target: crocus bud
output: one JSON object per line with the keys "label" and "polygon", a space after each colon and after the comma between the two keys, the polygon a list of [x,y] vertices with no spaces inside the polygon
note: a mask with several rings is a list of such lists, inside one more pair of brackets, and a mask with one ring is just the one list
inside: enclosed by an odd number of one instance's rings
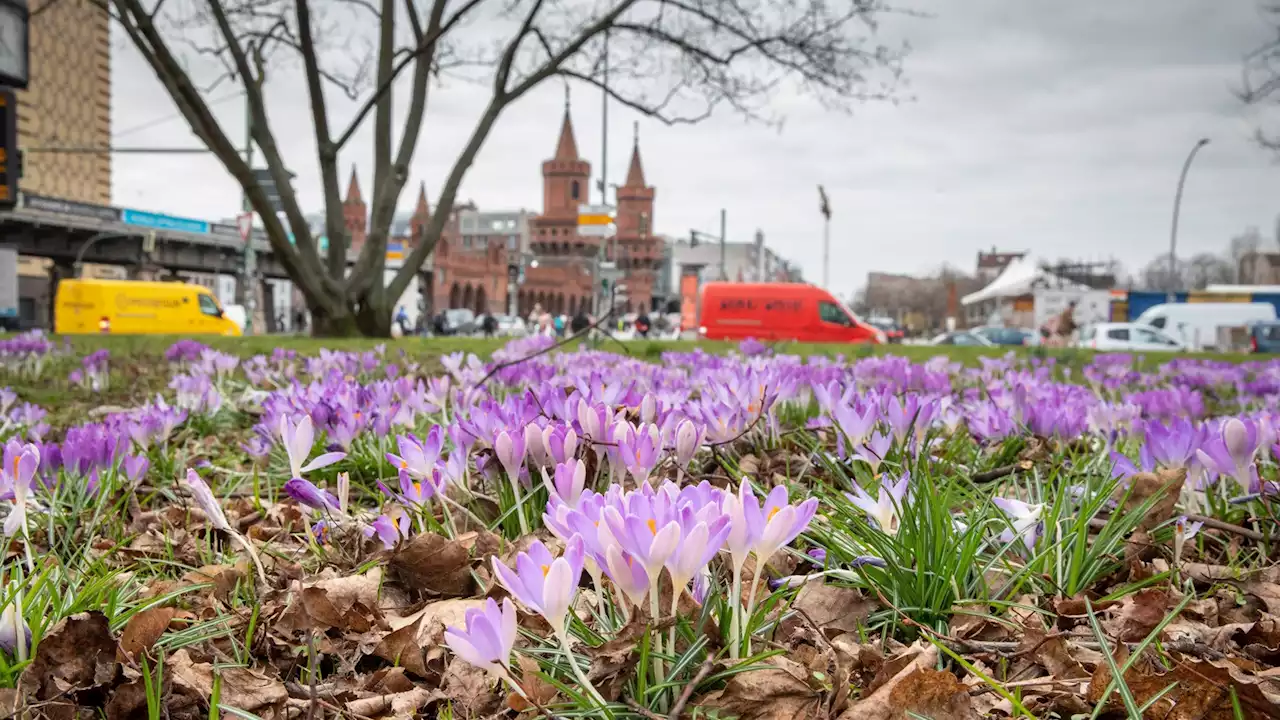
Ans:
{"label": "crocus bud", "polygon": [[646,393],[641,402],[639,410],[640,420],[645,423],[650,423],[654,422],[657,412],[657,403],[656,396],[652,393]]}
{"label": "crocus bud", "polygon": [[32,636],[31,631],[20,614],[16,610],[15,605],[11,602],[0,611],[0,648],[8,653],[13,653],[19,645],[19,636],[23,637],[23,647],[30,648]]}
{"label": "crocus bud", "polygon": [[1250,428],[1238,418],[1232,417],[1224,424],[1222,432],[1223,441],[1229,455],[1238,468],[1246,466],[1251,462],[1254,448],[1250,438]]}
{"label": "crocus bud", "polygon": [[529,424],[524,427],[524,438],[529,458],[535,466],[544,467],[550,464],[548,460],[547,445],[543,429],[533,424]]}
{"label": "crocus bud", "polygon": [[812,548],[807,553],[810,558],[812,558],[815,563],[820,564],[825,564],[827,557],[827,553],[825,549],[821,548]]}
{"label": "crocus bud", "polygon": [[691,420],[685,419],[677,426],[676,435],[676,460],[679,467],[687,468],[693,459],[701,444],[702,434]]}
{"label": "crocus bud", "polygon": [[513,478],[517,477],[525,458],[525,442],[522,434],[511,435],[504,430],[499,432],[494,441],[494,452],[497,459],[509,476]]}

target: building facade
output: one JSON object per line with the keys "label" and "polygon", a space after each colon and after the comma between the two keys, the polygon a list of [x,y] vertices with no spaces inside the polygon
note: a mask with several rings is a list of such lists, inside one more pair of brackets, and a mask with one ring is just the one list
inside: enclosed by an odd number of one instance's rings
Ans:
{"label": "building facade", "polygon": [[[542,163],[543,199],[541,212],[517,211],[482,211],[469,202],[455,205],[441,237],[419,274],[425,304],[432,313],[451,308],[469,308],[478,314],[514,312],[523,318],[537,308],[549,313],[571,315],[582,309],[594,312],[596,269],[603,243],[606,258],[615,261],[623,274],[627,299],[619,308],[625,312],[653,307],[655,288],[663,285],[658,276],[668,268],[663,238],[652,232],[656,189],[646,183],[637,138],[624,184],[617,188],[616,233],[613,240],[581,235],[578,231],[579,206],[588,203],[592,165],[580,157],[567,104],[553,157]],[[414,212],[393,222],[388,261],[397,245],[405,256],[419,242],[432,215],[422,186]],[[342,211],[353,249],[362,247],[367,237],[369,212],[353,167]]]}
{"label": "building facade", "polygon": [[[107,14],[102,5],[86,0],[34,0],[30,6],[30,85],[18,98],[18,135],[20,147],[24,149],[24,169],[21,187],[27,192],[100,205],[111,205],[111,154],[91,151],[111,146],[111,103],[110,34]],[[56,148],[77,148],[76,152],[49,152]]]}

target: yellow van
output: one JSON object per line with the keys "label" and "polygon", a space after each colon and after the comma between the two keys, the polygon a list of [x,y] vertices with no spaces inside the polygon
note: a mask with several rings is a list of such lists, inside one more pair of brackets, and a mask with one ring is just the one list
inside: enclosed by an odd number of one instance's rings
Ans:
{"label": "yellow van", "polygon": [[206,287],[179,282],[162,282],[85,279],[63,279],[58,285],[55,303],[55,334],[138,334],[215,335],[240,336],[239,326],[227,317],[214,295]]}

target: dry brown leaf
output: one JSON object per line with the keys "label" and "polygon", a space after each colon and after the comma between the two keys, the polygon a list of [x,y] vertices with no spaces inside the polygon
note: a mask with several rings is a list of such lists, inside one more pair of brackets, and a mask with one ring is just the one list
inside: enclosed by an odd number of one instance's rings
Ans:
{"label": "dry brown leaf", "polygon": [[733,676],[723,689],[706,695],[694,704],[701,709],[717,709],[740,720],[794,720],[817,717],[822,704],[822,694],[809,685],[810,673],[806,668],[784,657],[776,656],[768,659],[761,669],[747,671]]}
{"label": "dry brown leaf", "polygon": [[966,686],[949,672],[918,668],[893,687],[889,693],[888,703],[890,715],[878,717],[870,707],[866,708],[866,717],[908,718],[910,713],[936,720],[976,720],[979,716],[974,708]]}
{"label": "dry brown leaf", "polygon": [[111,634],[106,616],[100,612],[93,611],[70,616],[58,622],[42,639],[31,662],[22,673],[19,683],[25,693],[37,700],[50,700],[54,698],[73,698],[76,693],[94,689],[114,683],[120,667],[115,659],[118,646]]}
{"label": "dry brown leaf", "polygon": [[793,607],[804,612],[828,639],[844,633],[854,632],[877,606],[876,602],[866,598],[859,590],[812,582],[804,585],[796,597]]}
{"label": "dry brown leaf", "polygon": [[1110,636],[1125,642],[1139,642],[1148,636],[1165,618],[1170,607],[1170,599],[1165,591],[1158,588],[1147,588],[1124,598],[1116,617],[1103,623]]}
{"label": "dry brown leaf", "polygon": [[305,584],[306,587],[312,587],[324,590],[329,601],[340,611],[345,612],[358,603],[369,609],[377,608],[379,603],[379,591],[382,580],[382,567],[375,566],[364,574],[338,577],[327,577]]}
{"label": "dry brown leaf", "polygon": [[917,643],[899,656],[911,659],[904,665],[896,658],[886,662],[885,666],[877,676],[878,681],[893,664],[894,674],[840,715],[838,720],[897,720],[905,716],[903,709],[892,705],[892,698],[895,689],[919,670],[930,670],[936,665],[938,658],[938,651],[934,646],[922,647]]}
{"label": "dry brown leaf", "polygon": [[881,664],[872,680],[864,688],[864,696],[872,694],[894,679],[902,675],[903,671],[914,665],[923,667],[928,665],[920,661],[921,654],[933,657],[936,662],[937,650],[931,646],[925,647],[917,643],[886,659]]}
{"label": "dry brown leaf", "polygon": [[[1124,675],[1125,682],[1137,703],[1142,705],[1159,696],[1149,710],[1149,716],[1169,720],[1233,720],[1235,716],[1229,689],[1233,688],[1246,718],[1280,717],[1280,707],[1268,700],[1257,685],[1257,678],[1252,678],[1228,663],[1216,663],[1187,658],[1180,659],[1174,654],[1176,666],[1167,672],[1144,657],[1138,660]],[[1087,699],[1094,704],[1099,703],[1112,677],[1108,663],[1099,663],[1087,687]],[[1119,693],[1113,692],[1106,702],[1105,710],[1124,713],[1124,705]],[[1124,665],[1129,655],[1123,644],[1115,651],[1116,666]]]}
{"label": "dry brown leaf", "polygon": [[460,713],[462,717],[478,717],[498,710],[501,700],[489,683],[489,676],[483,671],[459,660],[454,660],[449,666],[444,675],[441,694],[455,706],[455,712]]}
{"label": "dry brown leaf", "polygon": [[1186,468],[1166,468],[1154,473],[1138,473],[1130,477],[1128,487],[1117,488],[1115,499],[1118,501],[1124,498],[1123,512],[1133,511],[1152,498],[1157,498],[1136,529],[1140,531],[1148,531],[1164,523],[1173,517],[1180,494],[1187,475]]}
{"label": "dry brown leaf", "polygon": [[331,628],[346,629],[347,622],[343,614],[328,598],[327,591],[318,587],[304,588],[299,595],[299,600],[302,607],[318,629]]}
{"label": "dry brown leaf", "polygon": [[174,608],[164,607],[153,607],[133,615],[122,631],[117,656],[118,661],[125,663],[137,660],[138,654],[149,650],[167,629],[177,612]]}
{"label": "dry brown leaf", "polygon": [[[521,670],[521,675],[519,681],[524,692],[539,705],[545,707],[551,704],[558,694],[558,689],[538,675],[540,669],[538,663],[533,659],[525,655],[519,655],[516,660]],[[519,713],[536,707],[515,691],[507,696],[507,706]]]}
{"label": "dry brown leaf", "polygon": [[1090,675],[1078,661],[1071,654],[1064,637],[1057,635],[1050,636],[1042,629],[1033,625],[1028,625],[1016,654],[1020,656],[1029,653],[1050,675],[1063,680],[1088,678]]}
{"label": "dry brown leaf", "polygon": [[386,635],[373,652],[373,654],[422,678],[428,678],[428,671],[424,664],[422,649],[418,642],[420,616],[419,621],[400,628]]}
{"label": "dry brown leaf", "polygon": [[1259,599],[1264,605],[1268,613],[1275,615],[1280,614],[1280,584],[1259,580],[1245,585],[1244,591]]}
{"label": "dry brown leaf", "polygon": [[354,717],[387,717],[398,719],[415,717],[418,711],[424,708],[432,702],[442,697],[439,693],[416,687],[401,692],[377,695],[351,701],[346,704],[347,711]]}
{"label": "dry brown leaf", "polygon": [[469,596],[474,590],[474,581],[471,575],[471,555],[462,544],[433,533],[417,534],[393,554],[388,564],[391,572],[407,588],[434,595]]}
{"label": "dry brown leaf", "polygon": [[[261,715],[266,711],[282,707],[289,696],[283,682],[256,671],[241,667],[223,666],[218,671],[221,677],[220,702],[226,705]],[[170,655],[166,663],[166,670],[171,676],[175,685],[205,700],[212,695],[214,671],[212,664],[194,662],[185,648]]]}

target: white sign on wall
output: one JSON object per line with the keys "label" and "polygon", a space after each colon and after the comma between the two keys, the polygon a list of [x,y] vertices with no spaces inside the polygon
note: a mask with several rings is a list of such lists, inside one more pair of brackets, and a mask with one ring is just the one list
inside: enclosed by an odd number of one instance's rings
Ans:
{"label": "white sign on wall", "polygon": [[1049,319],[1062,313],[1071,301],[1077,302],[1074,317],[1077,327],[1110,320],[1111,293],[1107,290],[1069,290],[1041,289],[1034,292],[1034,308],[1035,328],[1043,327]]}

